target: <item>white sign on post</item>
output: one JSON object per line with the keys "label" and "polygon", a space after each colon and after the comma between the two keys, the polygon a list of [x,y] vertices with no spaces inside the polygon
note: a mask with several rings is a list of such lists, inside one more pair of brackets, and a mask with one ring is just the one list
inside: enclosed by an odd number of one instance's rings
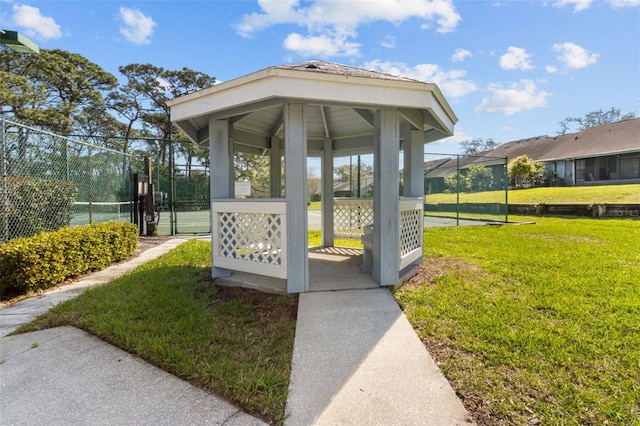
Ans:
{"label": "white sign on post", "polygon": [[250,182],[235,182],[235,195],[238,196],[238,195],[243,196],[251,196],[251,186]]}

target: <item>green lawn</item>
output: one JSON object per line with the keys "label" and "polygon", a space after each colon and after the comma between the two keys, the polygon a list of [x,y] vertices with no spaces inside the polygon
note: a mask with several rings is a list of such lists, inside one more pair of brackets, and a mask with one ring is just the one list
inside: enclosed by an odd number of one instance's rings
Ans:
{"label": "green lawn", "polygon": [[[508,202],[514,204],[585,204],[608,203],[640,203],[640,184],[630,184],[626,185],[586,186],[570,187],[536,188],[512,190],[508,192]],[[505,202],[504,191],[488,191],[476,193],[460,193],[460,203],[492,203]],[[456,203],[456,194],[430,194],[425,197],[427,204]]]}
{"label": "green lawn", "polygon": [[[535,225],[510,225],[428,229],[425,233],[426,256],[420,282],[407,284],[394,295],[439,365],[479,424],[553,424],[638,424],[640,402],[640,220],[535,218]],[[77,326],[176,375],[229,398],[249,412],[276,424],[283,422],[296,320],[290,313],[295,297],[246,298],[241,294],[223,296],[210,281],[210,243],[195,239],[105,286],[90,289],[77,298],[61,304],[20,331],[63,325]],[[319,242],[319,232],[310,232],[310,243]],[[533,218],[512,217],[525,222]]]}
{"label": "green lawn", "polygon": [[268,295],[264,297],[244,297],[245,293],[222,297],[210,280],[211,243],[192,239],[162,257],[144,264],[131,273],[113,281],[107,285],[90,289],[76,298],[58,305],[17,332],[63,325],[71,325],[85,330],[178,376],[226,397],[241,406],[248,412],[274,423],[282,423],[288,387],[295,326],[295,297]]}
{"label": "green lawn", "polygon": [[425,234],[425,285],[407,285],[394,294],[421,338],[440,364],[443,371],[479,423],[525,425],[538,420],[543,424],[590,425],[614,424],[639,425],[640,412],[640,220],[536,218],[537,224],[429,229]]}

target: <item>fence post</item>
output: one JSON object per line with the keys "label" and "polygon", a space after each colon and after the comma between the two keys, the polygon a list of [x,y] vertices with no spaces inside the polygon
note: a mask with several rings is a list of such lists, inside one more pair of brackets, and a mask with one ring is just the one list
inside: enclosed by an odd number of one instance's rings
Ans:
{"label": "fence post", "polygon": [[508,156],[505,156],[505,223],[508,223],[508,189],[509,184],[508,163]]}
{"label": "fence post", "polygon": [[91,157],[92,153],[91,146],[89,146],[88,151],[87,161],[88,181],[88,204],[89,224],[93,223],[92,218],[92,213],[93,191],[93,180],[91,162]]}
{"label": "fence post", "polygon": [[0,167],[0,172],[2,176],[2,200],[0,201],[2,205],[1,216],[2,223],[0,225],[2,236],[0,242],[4,242],[8,240],[8,214],[7,210],[8,206],[7,199],[7,176],[6,153],[5,123],[5,121],[3,114],[1,117],[1,128],[2,126],[0,137],[1,148]]}
{"label": "fence post", "polygon": [[177,225],[175,205],[175,163],[173,143],[172,139],[169,139],[169,181],[169,195],[170,227],[170,235],[176,235],[177,231]]}
{"label": "fence post", "polygon": [[456,193],[457,197],[456,206],[456,226],[459,226],[460,212],[460,181],[462,177],[460,173],[460,155],[455,156],[457,160],[456,167],[456,178],[457,176],[456,183],[457,181],[456,188]]}

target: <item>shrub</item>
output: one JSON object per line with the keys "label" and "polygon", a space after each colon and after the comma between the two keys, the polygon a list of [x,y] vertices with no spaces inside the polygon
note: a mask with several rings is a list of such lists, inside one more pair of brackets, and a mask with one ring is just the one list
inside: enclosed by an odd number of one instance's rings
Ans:
{"label": "shrub", "polygon": [[444,182],[446,190],[451,193],[462,192],[468,192],[471,187],[471,182],[468,177],[461,173],[455,173],[445,177]]}
{"label": "shrub", "polygon": [[29,237],[45,231],[53,231],[69,225],[73,210],[75,198],[78,192],[76,184],[72,181],[35,179],[16,177],[8,177],[6,183],[7,194],[2,197],[6,203],[6,217],[8,234],[6,240],[23,237]]}
{"label": "shrub", "polygon": [[138,228],[132,224],[109,222],[71,228],[63,228],[57,231],[42,233],[33,237],[15,239],[0,245],[0,293],[3,299],[49,288],[65,280],[87,272],[103,268],[113,263],[124,259],[133,253],[137,245]]}
{"label": "shrub", "polygon": [[471,191],[481,191],[488,190],[491,186],[493,178],[493,174],[491,169],[483,165],[478,165],[469,167],[467,174],[467,178],[469,179]]}

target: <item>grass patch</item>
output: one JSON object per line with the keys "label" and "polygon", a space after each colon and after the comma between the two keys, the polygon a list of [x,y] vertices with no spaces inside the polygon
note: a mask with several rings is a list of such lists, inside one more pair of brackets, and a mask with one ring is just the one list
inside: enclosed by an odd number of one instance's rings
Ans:
{"label": "grass patch", "polygon": [[210,242],[191,240],[159,258],[142,265],[132,272],[106,285],[89,289],[76,298],[58,305],[17,331],[22,332],[64,325],[71,325],[87,331],[173,374],[228,398],[250,413],[275,424],[283,422],[289,380],[295,325],[297,298],[266,294],[250,290],[216,287],[210,279]]}
{"label": "grass patch", "polygon": [[[627,220],[536,218],[536,225],[487,227],[435,228],[425,231],[425,264],[419,276],[394,294],[407,317],[479,424],[577,424],[637,424],[640,417],[640,268],[640,220]],[[531,218],[516,217],[523,222]]]}
{"label": "grass patch", "polygon": [[[337,247],[345,247],[364,248],[360,240],[360,239],[334,239],[334,245]],[[322,234],[320,230],[310,230],[308,233],[308,246],[313,247],[322,246]]]}
{"label": "grass patch", "polygon": [[321,210],[321,201],[318,201],[314,202],[309,202],[308,206],[308,210]]}
{"label": "grass patch", "polygon": [[[627,184],[623,185],[584,186],[568,187],[550,187],[513,190],[508,191],[509,203],[516,204],[573,204],[624,203],[640,203],[640,184]],[[487,191],[474,193],[460,193],[460,203],[489,203],[504,202],[504,191]],[[425,197],[427,204],[456,203],[456,194],[430,194]]]}

